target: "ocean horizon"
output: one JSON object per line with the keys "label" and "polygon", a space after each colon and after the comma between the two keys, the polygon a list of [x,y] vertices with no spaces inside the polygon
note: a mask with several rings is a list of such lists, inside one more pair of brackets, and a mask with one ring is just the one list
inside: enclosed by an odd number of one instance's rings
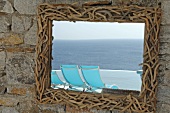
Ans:
{"label": "ocean horizon", "polygon": [[118,70],[137,70],[142,69],[142,67],[138,65],[143,62],[143,40],[141,39],[103,39],[95,40],[97,39],[85,40],[59,40],[55,39],[54,41],[53,39],[52,54],[53,58],[52,63],[52,69],[56,70],[60,70],[60,65],[64,64],[77,65],[95,65],[100,66],[101,69]]}

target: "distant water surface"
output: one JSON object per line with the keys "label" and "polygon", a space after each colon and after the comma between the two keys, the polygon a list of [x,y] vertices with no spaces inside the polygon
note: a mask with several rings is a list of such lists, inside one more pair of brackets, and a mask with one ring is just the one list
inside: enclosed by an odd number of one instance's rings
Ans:
{"label": "distant water surface", "polygon": [[142,55],[143,57],[143,40],[139,39],[115,39],[111,40],[53,40],[52,54],[53,56],[52,64],[52,68],[56,70],[60,69],[60,65],[63,64],[67,64],[86,65],[96,65],[100,66],[101,69],[122,70],[138,70],[142,68],[138,65],[143,61]]}

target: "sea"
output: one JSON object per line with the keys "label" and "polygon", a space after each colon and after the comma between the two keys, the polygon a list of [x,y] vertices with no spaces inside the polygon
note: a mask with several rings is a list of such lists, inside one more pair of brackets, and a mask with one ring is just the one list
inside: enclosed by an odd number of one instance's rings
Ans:
{"label": "sea", "polygon": [[109,39],[103,40],[105,39],[95,40],[59,40],[55,39],[54,41],[53,39],[52,54],[53,58],[52,63],[52,69],[54,70],[58,70],[60,69],[60,65],[64,64],[77,65],[88,65],[99,66],[101,70],[102,69],[117,70],[132,70],[134,71],[142,69],[142,66],[138,65],[143,62],[143,40],[141,39]]}
{"label": "sea", "polygon": [[[100,74],[102,81],[106,84],[115,85],[119,87],[119,89],[132,90],[136,90],[140,91],[142,83],[140,75],[135,72],[138,70],[142,70],[142,66],[138,65],[141,64],[143,60],[143,40],[141,39],[114,39],[110,40],[53,40],[52,53],[53,58],[52,63],[52,68],[53,70],[57,70],[57,73],[62,81],[66,81],[63,77],[62,73],[60,70],[60,65],[64,64],[75,65],[88,65],[99,66],[100,68]],[[81,73],[80,71],[80,75],[82,79],[83,80],[84,80]]]}

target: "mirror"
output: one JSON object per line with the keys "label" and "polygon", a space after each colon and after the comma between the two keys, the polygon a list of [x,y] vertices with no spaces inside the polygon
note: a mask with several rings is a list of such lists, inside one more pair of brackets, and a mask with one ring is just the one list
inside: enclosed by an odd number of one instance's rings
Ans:
{"label": "mirror", "polygon": [[[139,5],[134,5],[133,3],[127,6],[123,4],[111,4],[108,6],[103,5],[87,6],[77,6],[69,4],[45,4],[40,5],[37,10],[38,10],[38,33],[36,48],[35,70],[36,90],[36,101],[42,104],[58,104],[62,103],[68,106],[65,106],[82,110],[83,109],[98,109],[96,110],[107,109],[112,110],[116,109],[122,112],[155,112],[156,108],[156,104],[157,85],[159,81],[157,80],[157,76],[159,68],[159,35],[161,19],[161,7],[146,7]],[[100,22],[135,22],[139,23],[141,22],[145,23],[145,29],[143,57],[142,70],[143,68],[142,81],[142,85],[141,90],[138,95],[134,90],[121,90],[108,89],[108,92],[104,92],[106,88],[102,88],[102,94],[98,93],[79,92],[61,89],[55,89],[51,88],[51,73],[52,67],[51,63],[52,59],[52,23],[54,20],[61,21],[77,21]],[[79,31],[73,31],[76,32],[80,32],[81,28]],[[120,33],[123,34],[122,30]]]}
{"label": "mirror", "polygon": [[[103,88],[97,88],[96,89],[97,85],[103,87],[102,82],[105,88],[115,89],[134,90],[140,91],[142,82],[140,77],[142,68],[139,64],[143,62],[143,44],[145,23],[114,23],[104,22],[106,23],[100,22],[79,22],[57,21],[53,21],[53,29],[52,27],[53,39],[52,54],[53,58],[52,63],[52,68],[53,72],[50,76],[57,76],[60,78],[55,78],[51,77],[51,79],[58,79],[60,84],[55,84],[55,80],[51,80],[53,88],[63,88],[71,90],[83,91],[101,92]],[[76,81],[73,80],[77,78],[79,82],[84,81],[88,88],[81,88],[85,86],[78,84],[76,86]],[[76,71],[71,69],[71,67],[67,68],[61,66],[72,66],[73,64],[78,70],[78,74],[74,75]],[[81,66],[87,66],[83,68]],[[70,76],[72,77],[67,77],[67,75]],[[95,81],[97,79],[98,83]]]}

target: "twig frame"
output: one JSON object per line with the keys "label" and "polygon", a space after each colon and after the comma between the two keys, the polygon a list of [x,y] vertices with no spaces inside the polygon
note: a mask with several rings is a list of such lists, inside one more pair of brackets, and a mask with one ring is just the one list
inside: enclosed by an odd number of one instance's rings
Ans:
{"label": "twig frame", "polygon": [[[89,109],[93,108],[98,109],[106,109],[110,110],[117,109],[121,111],[138,112],[156,112],[156,101],[157,85],[158,83],[157,78],[159,63],[159,55],[158,57],[159,49],[159,36],[161,17],[161,9],[158,7],[144,7],[136,5],[123,5],[115,6],[111,5],[101,6],[103,5],[97,6],[76,6],[68,4],[59,4],[51,5],[46,3],[42,4],[38,7],[38,37],[36,47],[36,64],[35,73],[37,101],[44,104],[48,103],[55,104],[64,104],[75,108],[76,109]],[[51,49],[52,45],[52,20],[63,21],[78,21],[101,22],[141,22],[145,23],[144,49],[143,60],[143,67],[142,86],[140,94],[138,97],[130,94],[126,95],[105,94],[83,93],[85,92],[68,91],[59,89],[57,90],[50,88],[50,78],[52,51]]]}

